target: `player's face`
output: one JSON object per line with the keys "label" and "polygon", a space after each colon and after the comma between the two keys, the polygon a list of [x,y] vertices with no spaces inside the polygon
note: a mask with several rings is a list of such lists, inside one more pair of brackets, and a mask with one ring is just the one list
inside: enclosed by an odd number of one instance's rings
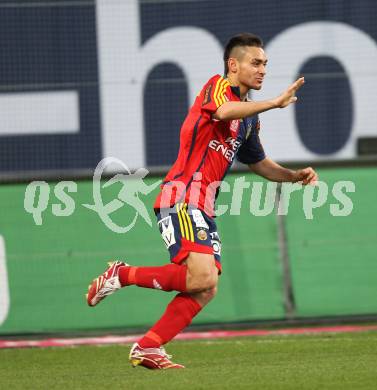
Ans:
{"label": "player's face", "polygon": [[266,70],[267,60],[264,50],[262,48],[254,47],[244,47],[245,53],[242,58],[238,60],[238,80],[240,84],[242,84],[249,89],[253,89],[257,90],[261,89],[264,78],[266,74]]}

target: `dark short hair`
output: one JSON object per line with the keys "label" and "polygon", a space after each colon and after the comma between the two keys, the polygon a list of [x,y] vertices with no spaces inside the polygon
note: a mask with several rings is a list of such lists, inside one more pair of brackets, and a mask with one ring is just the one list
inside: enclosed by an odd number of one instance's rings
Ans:
{"label": "dark short hair", "polygon": [[225,47],[224,52],[223,58],[224,62],[224,73],[226,76],[229,70],[228,67],[228,59],[229,61],[231,51],[236,47],[243,47],[247,46],[252,47],[258,47],[263,48],[263,43],[262,39],[258,36],[250,33],[241,33],[231,37]]}

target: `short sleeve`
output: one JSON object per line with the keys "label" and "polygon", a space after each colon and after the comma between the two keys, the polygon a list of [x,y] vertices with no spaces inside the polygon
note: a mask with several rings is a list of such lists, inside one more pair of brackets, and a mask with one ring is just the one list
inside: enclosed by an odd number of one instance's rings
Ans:
{"label": "short sleeve", "polygon": [[253,164],[258,162],[266,158],[264,150],[259,138],[260,122],[258,116],[256,116],[251,119],[252,120],[252,124],[250,133],[246,135],[246,139],[241,145],[237,153],[237,158],[241,163],[248,164]]}
{"label": "short sleeve", "polygon": [[222,77],[218,75],[210,79],[203,89],[201,109],[210,113],[214,113],[224,102],[229,100],[230,86],[228,81]]}

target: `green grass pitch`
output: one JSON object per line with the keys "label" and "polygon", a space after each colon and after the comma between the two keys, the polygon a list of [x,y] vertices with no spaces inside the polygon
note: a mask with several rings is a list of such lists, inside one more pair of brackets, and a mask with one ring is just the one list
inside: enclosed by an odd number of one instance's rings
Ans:
{"label": "green grass pitch", "polygon": [[377,388],[377,332],[364,332],[366,333],[283,336],[272,336],[230,339],[217,339],[205,341],[179,341],[171,343],[167,348],[168,352],[174,354],[175,361],[185,364],[187,368],[183,370],[150,371],[140,367],[133,369],[129,364],[127,359],[129,346],[87,346],[63,348],[0,350],[0,389],[134,389],[174,390],[189,389],[260,389],[264,390],[295,389],[348,389],[352,390],[365,389],[369,390]]}

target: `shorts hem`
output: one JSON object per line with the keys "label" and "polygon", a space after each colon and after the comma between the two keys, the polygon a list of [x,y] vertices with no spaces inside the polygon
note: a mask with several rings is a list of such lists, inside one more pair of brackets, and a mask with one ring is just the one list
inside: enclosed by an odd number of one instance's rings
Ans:
{"label": "shorts hem", "polygon": [[[195,243],[189,241],[184,238],[182,238],[182,245],[178,253],[175,257],[171,259],[171,263],[172,262],[179,265],[180,264],[187,258],[190,252],[202,253],[207,254],[214,254],[213,252],[213,248],[208,246]],[[219,273],[220,275],[222,271],[222,267],[221,262],[220,262],[215,258],[215,264],[218,269]]]}

